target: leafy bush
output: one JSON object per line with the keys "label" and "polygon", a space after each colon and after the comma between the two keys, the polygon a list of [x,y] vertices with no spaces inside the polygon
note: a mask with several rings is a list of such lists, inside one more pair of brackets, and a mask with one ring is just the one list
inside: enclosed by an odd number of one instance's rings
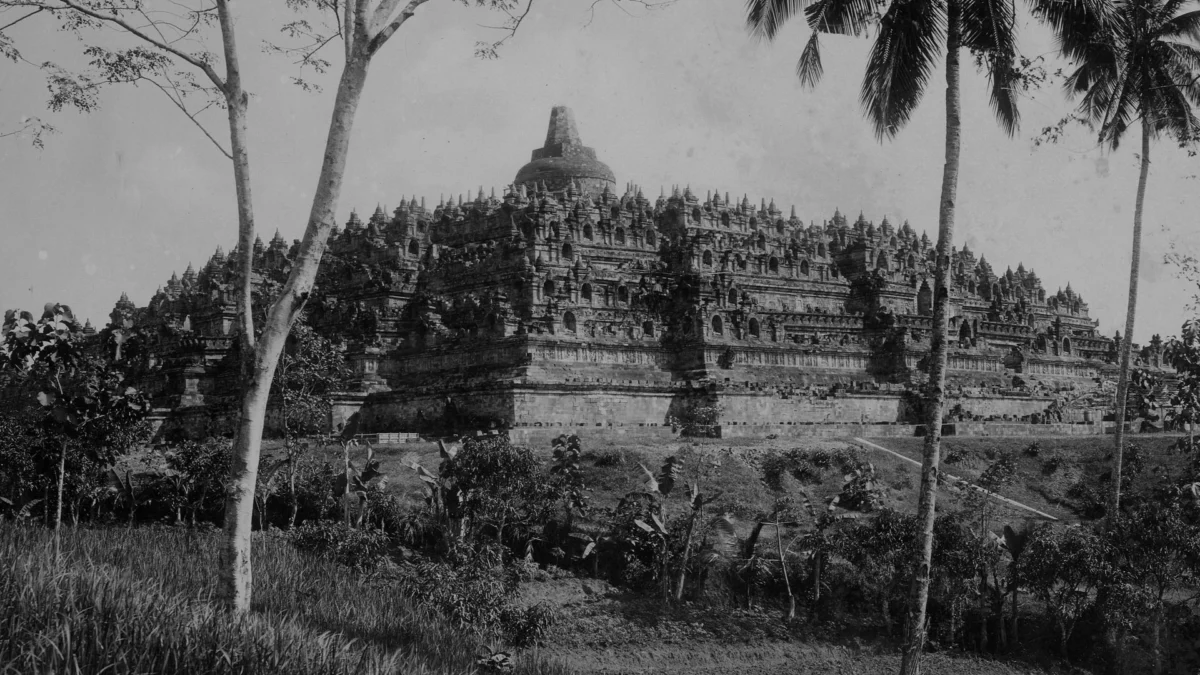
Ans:
{"label": "leafy bush", "polygon": [[548,520],[560,495],[557,484],[529,449],[511,444],[507,437],[501,436],[482,440],[468,439],[459,451],[443,461],[439,469],[440,479],[453,487],[461,496],[461,512],[469,527],[468,539],[485,534],[523,554],[533,528]]}
{"label": "leafy bush", "polygon": [[557,613],[551,604],[542,602],[525,608],[510,606],[501,611],[501,627],[510,643],[521,648],[543,643],[549,630],[557,620]]}
{"label": "leafy bush", "polygon": [[555,613],[549,605],[543,604],[522,608],[513,605],[522,572],[528,573],[526,566],[504,565],[501,550],[493,546],[485,546],[460,558],[443,561],[429,561],[402,567],[393,574],[403,592],[446,618],[456,626],[470,628],[485,634],[503,636],[515,646],[528,646],[542,641],[548,629],[555,621]]}
{"label": "leafy bush", "polygon": [[294,546],[302,551],[326,556],[343,565],[357,569],[372,569],[385,560],[391,543],[386,534],[381,530],[369,528],[357,529],[349,527],[341,522],[321,521],[307,523],[289,532],[289,538]]}

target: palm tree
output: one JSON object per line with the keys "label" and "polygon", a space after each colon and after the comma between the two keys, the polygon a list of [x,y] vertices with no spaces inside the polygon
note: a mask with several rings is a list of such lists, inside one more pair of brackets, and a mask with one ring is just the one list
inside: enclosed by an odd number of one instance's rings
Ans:
{"label": "palm tree", "polygon": [[1005,131],[1013,135],[1019,122],[1014,86],[1019,75],[1015,67],[1015,8],[1012,0],[747,0],[747,24],[753,33],[772,40],[787,21],[803,12],[812,33],[798,61],[797,74],[803,85],[815,86],[823,72],[818,43],[822,34],[859,36],[873,27],[875,34],[861,88],[860,103],[879,140],[893,138],[909,120],[925,92],[937,60],[944,55],[946,72],[946,104],[945,159],[939,214],[933,314],[933,330],[925,422],[926,430],[918,511],[918,535],[901,670],[902,675],[919,673],[925,634],[925,611],[929,587],[948,344],[949,277],[959,165],[961,128],[960,99],[960,52],[964,47],[983,57],[991,84],[990,97],[994,113]]}
{"label": "palm tree", "polygon": [[1100,146],[1116,151],[1127,130],[1140,121],[1141,137],[1140,173],[1136,194],[1128,301],[1124,337],[1121,343],[1116,409],[1115,450],[1113,457],[1112,485],[1107,514],[1114,517],[1119,510],[1125,421],[1140,262],[1143,210],[1150,160],[1151,141],[1165,134],[1187,145],[1200,138],[1200,122],[1194,113],[1200,103],[1200,6],[1193,0],[1125,0],[1106,15],[1087,16],[1086,20],[1061,24],[1055,27],[1064,55],[1078,64],[1064,83],[1069,96],[1080,96],[1078,115],[1097,129]]}

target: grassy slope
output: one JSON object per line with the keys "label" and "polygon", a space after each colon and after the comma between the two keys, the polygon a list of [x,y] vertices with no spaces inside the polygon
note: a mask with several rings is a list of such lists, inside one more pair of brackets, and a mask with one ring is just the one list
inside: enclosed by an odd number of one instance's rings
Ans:
{"label": "grassy slope", "polygon": [[[1113,438],[1108,436],[1052,438],[948,437],[943,439],[942,454],[952,460],[944,465],[945,472],[969,480],[975,478],[1003,453],[1012,453],[1017,465],[1017,477],[1013,484],[1000,491],[1003,495],[1064,520],[1079,520],[1073,501],[1066,496],[1070,486],[1081,480],[1095,485],[1110,468]],[[1146,435],[1130,437],[1130,442],[1141,448],[1144,464],[1143,477],[1149,477],[1156,469],[1169,472],[1180,460],[1167,449],[1179,437],[1167,435]],[[919,461],[922,453],[923,438],[887,438],[871,440],[884,447]],[[1041,446],[1037,457],[1028,456],[1024,451],[1034,440]],[[1018,517],[1025,517],[1026,513],[1013,509],[1007,509]],[[1053,469],[1052,458],[1059,458],[1058,467]],[[1139,482],[1135,480],[1134,489],[1138,490]]]}
{"label": "grassy slope", "polygon": [[[471,673],[479,641],[418,610],[394,590],[357,579],[331,563],[304,556],[279,538],[258,539],[255,546],[255,613],[247,622],[233,622],[210,602],[215,580],[216,536],[156,528],[64,531],[64,563],[54,566],[49,532],[0,521],[0,642],[0,673],[292,673]],[[522,673],[564,673],[531,653],[518,658]]]}

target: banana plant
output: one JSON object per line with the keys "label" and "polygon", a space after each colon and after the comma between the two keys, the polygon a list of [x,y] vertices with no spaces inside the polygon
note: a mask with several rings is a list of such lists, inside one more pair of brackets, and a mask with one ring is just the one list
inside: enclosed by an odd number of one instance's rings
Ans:
{"label": "banana plant", "polygon": [[874,465],[868,461],[843,475],[843,481],[840,492],[829,499],[828,511],[835,512],[838,507],[865,512],[874,511],[882,500],[882,488],[877,480]]}
{"label": "banana plant", "polygon": [[275,494],[277,488],[276,481],[280,471],[289,462],[285,457],[271,463],[265,468],[260,470],[254,496],[259,517],[259,530],[265,530],[267,526],[266,519],[268,499]]}
{"label": "banana plant", "polygon": [[366,458],[360,471],[349,458],[349,447],[355,443],[348,441],[344,445],[344,456],[345,472],[335,481],[334,492],[342,495],[345,503],[345,513],[346,525],[350,524],[352,507],[357,502],[358,508],[357,526],[362,527],[367,511],[367,494],[372,486],[382,490],[386,488],[388,476],[380,471],[380,460],[375,458],[373,449],[369,443],[366,444]]}
{"label": "banana plant", "polygon": [[685,586],[687,570],[689,565],[692,545],[697,523],[703,513],[704,507],[718,499],[723,494],[719,492],[707,497],[703,496],[695,483],[690,483],[689,502],[690,509],[681,560],[676,581],[675,597],[676,601],[681,601],[683,596]]}
{"label": "banana plant", "polygon": [[[465,540],[467,523],[463,511],[463,506],[467,496],[454,482],[431,472],[416,461],[409,465],[424,484],[426,500],[433,512],[435,518],[446,532],[450,545]],[[447,447],[443,441],[438,441],[439,453],[443,464],[454,459],[461,448],[457,446]]]}
{"label": "banana plant", "polygon": [[107,475],[109,481],[108,492],[114,499],[114,507],[121,502],[128,505],[130,510],[128,525],[132,528],[138,505],[136,487],[132,481],[131,471],[126,470],[123,476],[113,469],[109,467]]}
{"label": "banana plant", "polygon": [[656,514],[650,514],[650,524],[642,519],[635,519],[635,525],[656,538],[656,555],[659,565],[659,576],[663,602],[669,601],[670,596],[670,583],[668,573],[668,551],[669,533],[663,520]]}

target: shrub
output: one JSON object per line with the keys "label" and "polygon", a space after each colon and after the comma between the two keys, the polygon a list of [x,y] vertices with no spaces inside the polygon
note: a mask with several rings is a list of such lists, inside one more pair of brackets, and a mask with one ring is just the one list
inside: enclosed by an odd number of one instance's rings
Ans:
{"label": "shrub", "polygon": [[503,609],[501,613],[501,627],[510,643],[518,647],[527,647],[544,642],[549,630],[557,620],[557,614],[553,607],[547,602],[543,602],[524,608],[509,606]]}
{"label": "shrub", "polygon": [[513,605],[522,571],[529,573],[527,566],[504,565],[499,548],[486,546],[456,560],[425,562],[400,568],[395,574],[401,590],[414,599],[445,617],[456,626],[470,628],[485,634],[505,636],[513,645],[526,646],[540,642],[556,618],[550,605],[540,604],[522,609]]}
{"label": "shrub", "polygon": [[343,565],[357,569],[372,569],[385,560],[391,543],[384,531],[371,528],[359,529],[351,528],[340,522],[323,521],[307,523],[289,532],[289,537],[293,545],[299,550],[328,557]]}
{"label": "shrub", "polygon": [[441,481],[453,485],[462,496],[461,511],[472,529],[467,537],[476,537],[486,532],[495,540],[509,545],[515,550],[521,550],[527,542],[532,528],[547,520],[560,496],[555,483],[529,449],[512,445],[505,436],[482,440],[468,439],[457,453],[442,462],[439,471]]}

